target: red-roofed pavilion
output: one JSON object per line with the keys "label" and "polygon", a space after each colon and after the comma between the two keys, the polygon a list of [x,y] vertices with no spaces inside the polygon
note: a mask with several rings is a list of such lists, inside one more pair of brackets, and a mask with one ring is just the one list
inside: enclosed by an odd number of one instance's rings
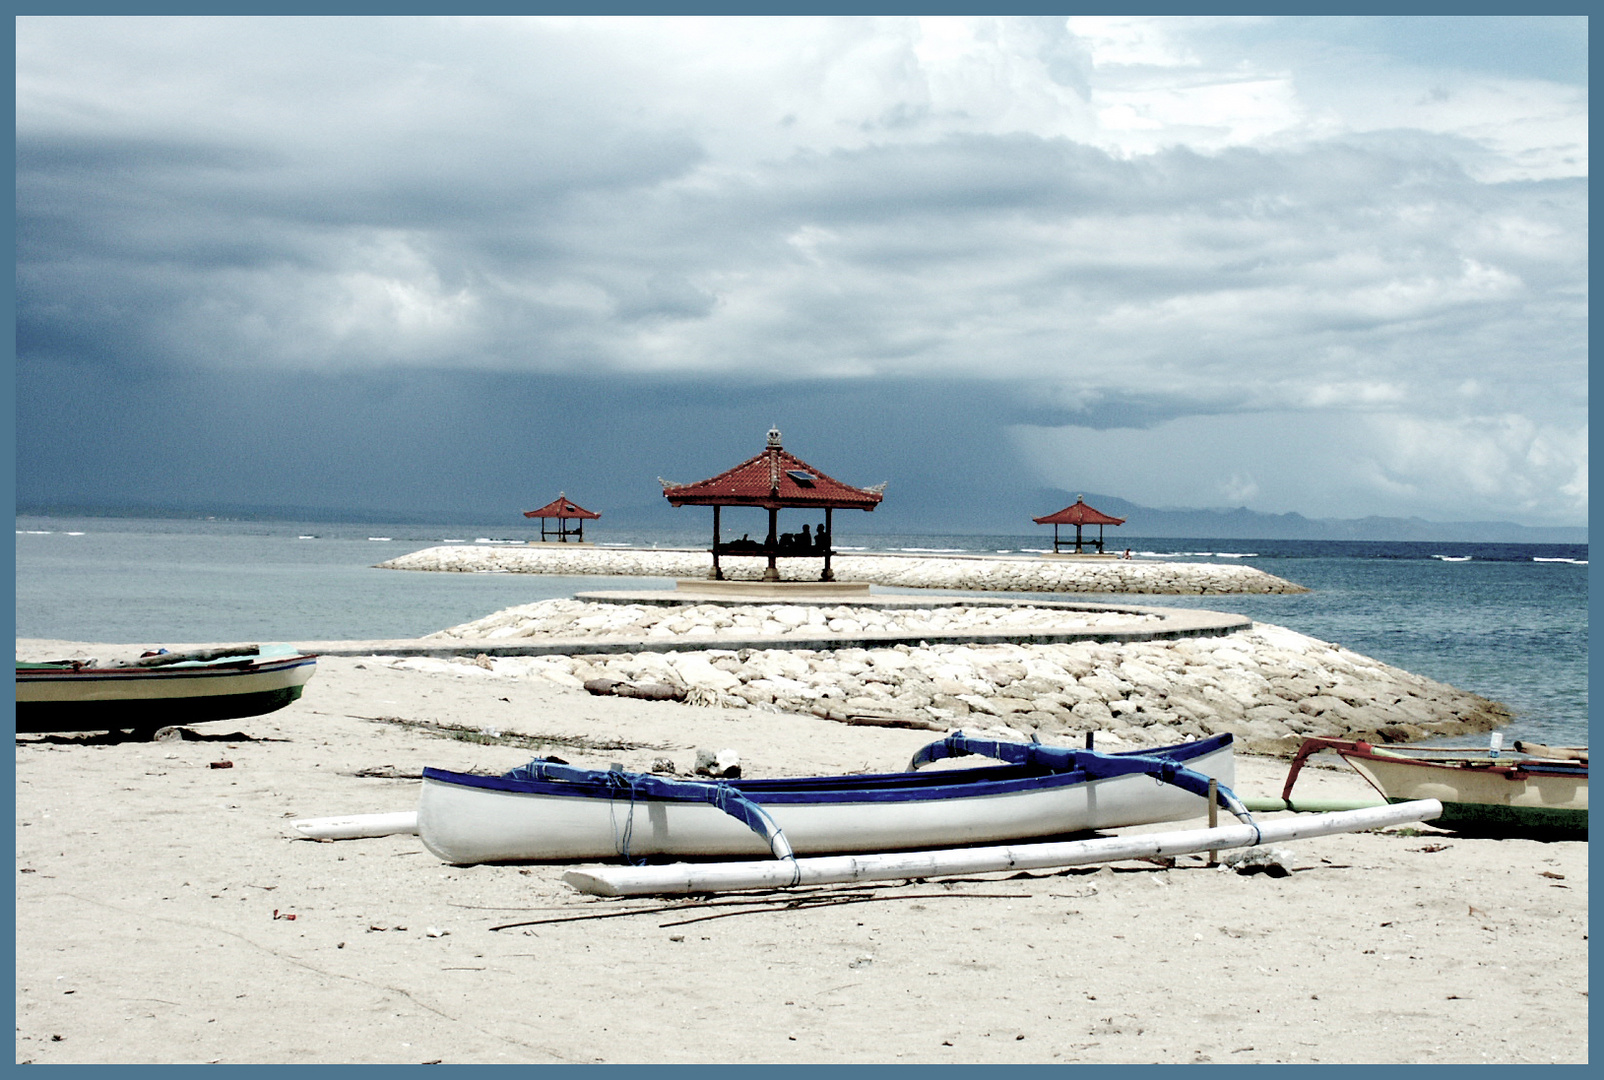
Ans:
{"label": "red-roofed pavilion", "polygon": [[[834,581],[831,565],[833,529],[832,512],[838,508],[871,511],[882,501],[884,483],[873,488],[856,488],[835,480],[783,449],[779,430],[771,428],[764,451],[720,474],[700,482],[681,486],[660,479],[666,497],[673,506],[711,505],[714,512],[711,580],[723,580],[720,555],[766,556],[768,562],[763,581],[779,581],[776,557],[823,556],[822,581]],[[768,511],[768,534],[762,543],[745,538],[725,543],[720,540],[720,509],[725,506],[761,507]],[[806,524],[800,534],[777,534],[778,512],[781,508],[823,509],[825,521],[812,536]]]}
{"label": "red-roofed pavilion", "polygon": [[1042,517],[1032,518],[1036,524],[1052,524],[1054,528],[1054,553],[1060,550],[1058,526],[1074,524],[1076,531],[1074,546],[1075,554],[1083,553],[1082,527],[1086,525],[1097,524],[1099,531],[1095,544],[1097,553],[1103,553],[1103,525],[1122,525],[1126,519],[1117,518],[1103,513],[1085,504],[1082,496],[1078,496],[1075,504],[1056,513]]}
{"label": "red-roofed pavilion", "polygon": [[[547,542],[548,536],[555,536],[558,542],[567,542],[570,536],[576,537],[576,542],[583,543],[583,521],[599,519],[600,514],[586,510],[566,498],[565,493],[560,492],[559,497],[547,505],[536,510],[523,512],[526,518],[541,518],[542,542]],[[556,530],[548,530],[548,519],[556,519],[558,523]],[[573,519],[579,522],[577,528],[569,529],[566,524]]]}

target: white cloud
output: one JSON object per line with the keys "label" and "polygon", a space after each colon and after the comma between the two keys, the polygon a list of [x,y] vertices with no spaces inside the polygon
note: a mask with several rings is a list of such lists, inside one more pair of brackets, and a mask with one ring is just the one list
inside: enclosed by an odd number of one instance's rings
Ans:
{"label": "white cloud", "polygon": [[1379,412],[1261,413],[1185,417],[1144,429],[1017,426],[1011,433],[1043,483],[1069,490],[1093,490],[1157,507],[1236,507],[1275,513],[1294,511],[1309,517],[1417,516],[1437,520],[1512,520],[1534,525],[1575,525],[1587,520],[1587,423],[1584,416],[1543,428],[1516,414],[1439,418]]}

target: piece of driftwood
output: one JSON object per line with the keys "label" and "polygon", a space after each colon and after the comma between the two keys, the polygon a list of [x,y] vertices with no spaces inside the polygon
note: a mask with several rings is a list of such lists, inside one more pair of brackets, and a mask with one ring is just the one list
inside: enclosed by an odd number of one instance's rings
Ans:
{"label": "piece of driftwood", "polygon": [[1578,761],[1584,763],[1588,762],[1588,748],[1549,747],[1545,745],[1517,740],[1512,744],[1517,753],[1541,759]]}
{"label": "piece of driftwood", "polygon": [[362,778],[372,778],[418,780],[422,780],[422,774],[420,770],[402,770],[392,765],[372,767],[366,767],[347,773],[341,774]]}
{"label": "piece of driftwood", "polygon": [[647,683],[637,684],[610,678],[595,678],[584,682],[584,688],[594,695],[627,697],[649,700],[667,700],[684,701],[686,696],[686,689],[667,684],[657,683]]}
{"label": "piece of driftwood", "polygon": [[188,661],[206,661],[235,656],[254,656],[260,652],[260,646],[253,643],[204,649],[162,653],[156,655],[141,657],[130,662],[128,666],[153,667]]}
{"label": "piece of driftwood", "polygon": [[857,711],[834,710],[826,708],[815,708],[810,711],[821,718],[856,726],[871,726],[908,729],[947,731],[947,725],[912,717],[890,714],[880,714]]}

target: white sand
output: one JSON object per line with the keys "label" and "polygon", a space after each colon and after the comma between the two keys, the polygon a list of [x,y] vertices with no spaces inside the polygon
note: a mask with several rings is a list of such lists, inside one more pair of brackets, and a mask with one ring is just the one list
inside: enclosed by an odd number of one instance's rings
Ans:
{"label": "white sand", "polygon": [[[536,751],[444,739],[376,718],[493,728],[562,740],[543,749],[580,764],[644,769],[664,755],[688,769],[696,747],[737,749],[749,776],[900,768],[931,733],[847,726],[812,717],[593,696],[546,682],[396,670],[357,659],[325,657],[301,702],[271,715],[196,727],[205,741],[91,744],[66,737],[17,737],[17,1061],[42,1062],[1583,1062],[1587,1061],[1587,845],[1468,839],[1425,828],[1300,841],[1290,877],[1243,876],[1186,858],[1169,870],[1149,863],[816,891],[809,896],[872,895],[876,900],[787,910],[775,904],[702,905],[584,898],[561,883],[561,866],[444,866],[410,836],[319,844],[287,837],[290,818],[411,809],[418,782],[355,775],[375,768],[415,775],[423,766],[504,771]],[[1371,792],[1341,765],[1307,771],[1299,795],[1364,798]],[[1278,795],[1286,764],[1238,755],[1238,793]],[[535,919],[628,912],[633,914],[492,931],[490,927]]]}

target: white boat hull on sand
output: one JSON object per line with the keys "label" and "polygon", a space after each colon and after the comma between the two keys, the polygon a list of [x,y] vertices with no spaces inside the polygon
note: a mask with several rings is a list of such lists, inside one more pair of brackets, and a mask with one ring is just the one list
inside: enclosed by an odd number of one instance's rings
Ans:
{"label": "white boat hull on sand", "polygon": [[[796,854],[893,851],[1046,838],[1102,829],[1183,819],[1207,813],[1206,799],[1141,773],[1088,780],[1081,773],[1039,777],[985,786],[966,779],[965,774],[999,773],[999,769],[959,769],[942,772],[860,778],[866,789],[861,795],[840,789],[821,799],[817,794],[776,795],[762,786],[785,781],[747,781],[734,784],[772,818]],[[770,844],[741,821],[709,803],[633,798],[623,789],[607,797],[534,793],[499,778],[473,777],[425,769],[418,811],[418,832],[426,848],[446,862],[461,865],[489,862],[599,860],[621,858],[758,858],[771,854]],[[1235,778],[1229,736],[1202,742],[1176,761],[1230,788]],[[873,786],[877,780],[905,781],[914,775],[921,779],[919,790],[890,794]]]}

